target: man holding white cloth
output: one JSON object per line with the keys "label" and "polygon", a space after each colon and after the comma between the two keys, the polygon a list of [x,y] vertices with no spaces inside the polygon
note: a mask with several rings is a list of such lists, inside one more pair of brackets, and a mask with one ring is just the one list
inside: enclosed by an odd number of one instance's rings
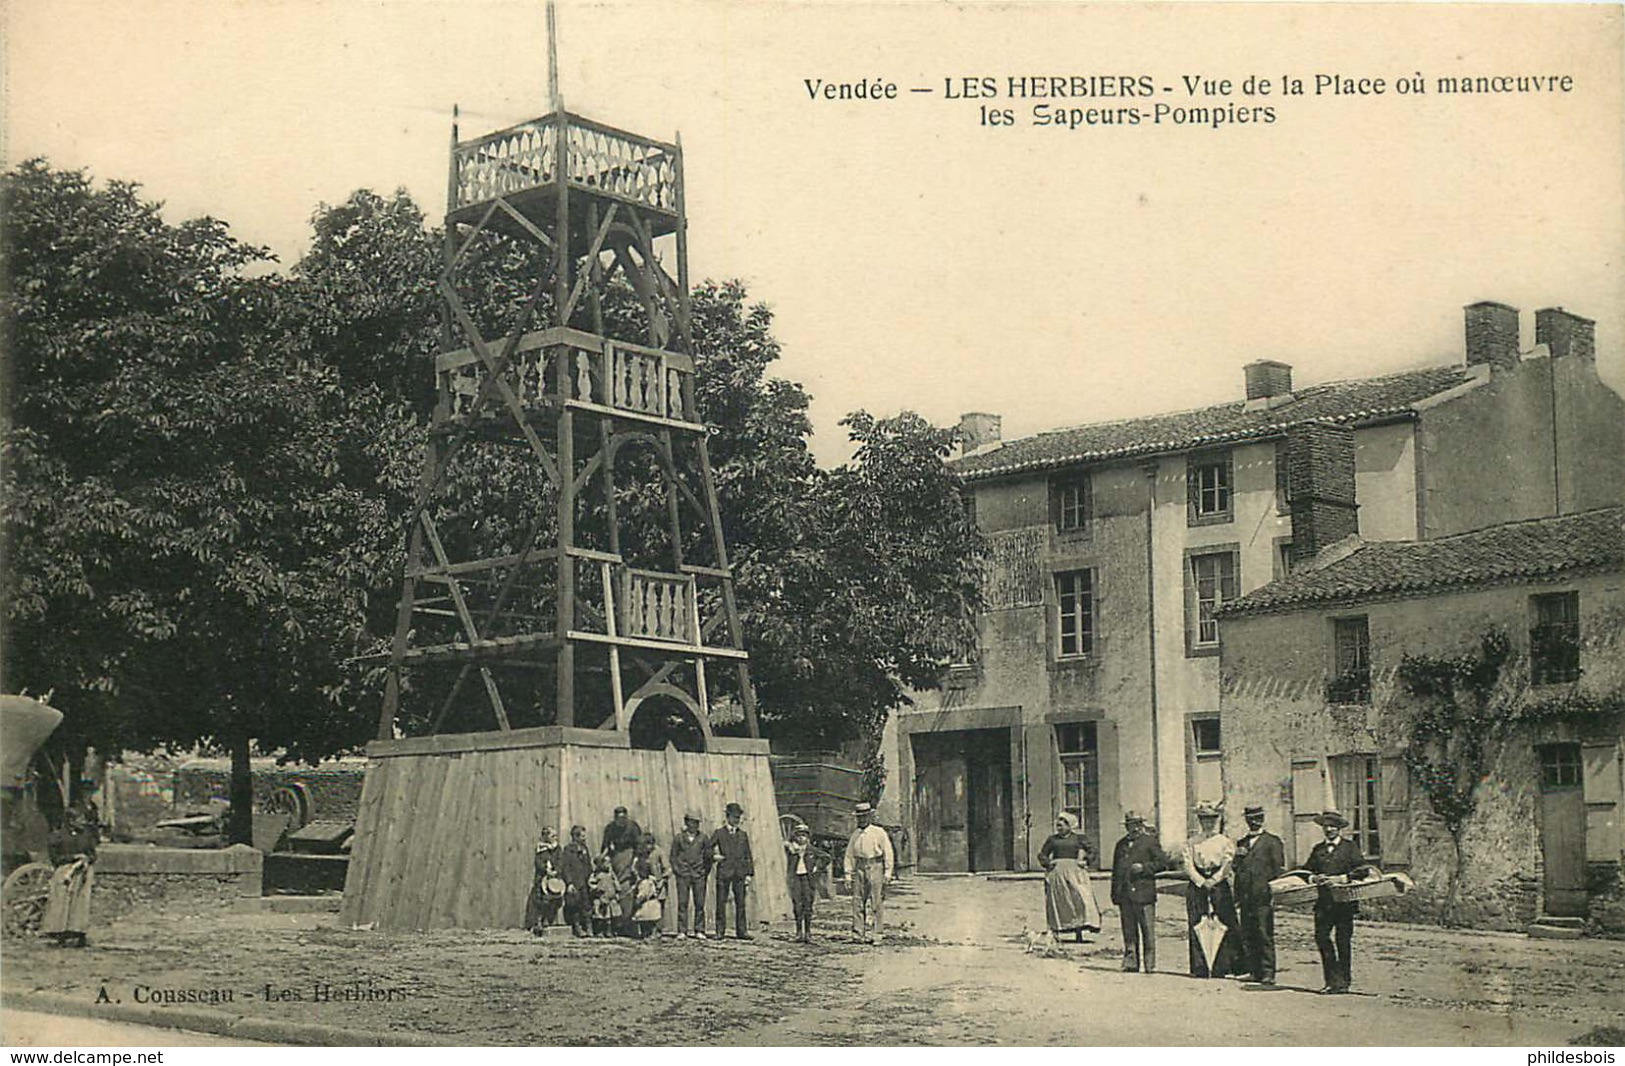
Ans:
{"label": "man holding white cloth", "polygon": [[[845,881],[850,885],[852,900],[852,930],[854,937],[869,943],[877,942],[883,930],[882,910],[885,885],[893,880],[895,868],[894,850],[886,830],[873,823],[873,807],[868,803],[858,803],[854,810],[858,827],[849,839],[844,856]],[[865,907],[873,924],[873,933],[866,933]]]}

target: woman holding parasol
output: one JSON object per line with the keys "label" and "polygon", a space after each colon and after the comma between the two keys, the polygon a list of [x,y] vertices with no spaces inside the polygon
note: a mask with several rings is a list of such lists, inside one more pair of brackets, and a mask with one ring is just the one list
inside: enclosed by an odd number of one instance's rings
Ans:
{"label": "woman holding parasol", "polygon": [[1188,841],[1184,851],[1184,870],[1189,882],[1187,889],[1187,916],[1189,924],[1189,955],[1191,975],[1197,977],[1226,977],[1235,969],[1235,956],[1239,949],[1239,925],[1231,882],[1235,843],[1219,831],[1220,805],[1203,801],[1194,809],[1201,830]]}

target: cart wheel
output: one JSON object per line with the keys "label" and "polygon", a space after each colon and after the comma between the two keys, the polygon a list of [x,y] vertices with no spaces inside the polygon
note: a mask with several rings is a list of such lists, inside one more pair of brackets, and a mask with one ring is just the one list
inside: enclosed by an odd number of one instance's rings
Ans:
{"label": "cart wheel", "polygon": [[6,936],[32,935],[37,933],[47,902],[53,867],[43,863],[29,863],[20,867],[6,878],[0,890],[0,912],[3,916],[3,931]]}
{"label": "cart wheel", "polygon": [[806,824],[800,817],[794,814],[782,814],[780,818],[781,835],[788,841],[793,835],[795,829]]}
{"label": "cart wheel", "polygon": [[313,804],[303,785],[297,783],[277,788],[265,802],[264,809],[267,813],[286,813],[289,817],[288,831],[292,831],[301,828],[308,823],[313,813]]}

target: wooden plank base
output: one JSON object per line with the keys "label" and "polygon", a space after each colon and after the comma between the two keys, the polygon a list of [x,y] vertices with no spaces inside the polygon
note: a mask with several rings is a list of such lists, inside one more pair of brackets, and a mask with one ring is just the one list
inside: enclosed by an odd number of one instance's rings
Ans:
{"label": "wooden plank base", "polygon": [[[595,850],[616,806],[626,806],[633,820],[668,850],[688,809],[700,814],[706,834],[721,825],[724,805],[732,800],[744,806],[758,871],[749,891],[748,912],[752,925],[789,919],[790,907],[778,818],[765,742],[743,742],[726,751],[691,753],[574,743],[573,731],[539,730],[515,744],[513,731],[499,747],[480,744],[481,734],[372,744],[340,919],[347,924],[375,923],[386,929],[519,928],[533,876],[531,859],[541,827],[554,826],[564,843],[573,824],[587,827],[589,847]],[[674,930],[676,891],[672,884],[662,927]],[[705,912],[711,929],[716,925],[714,883],[709,883]]]}

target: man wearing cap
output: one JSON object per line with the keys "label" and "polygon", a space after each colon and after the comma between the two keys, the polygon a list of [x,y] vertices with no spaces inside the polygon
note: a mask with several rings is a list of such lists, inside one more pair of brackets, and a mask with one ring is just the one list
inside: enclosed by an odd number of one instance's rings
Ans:
{"label": "man wearing cap", "polygon": [[[685,812],[683,828],[675,834],[670,851],[670,862],[677,884],[677,924],[679,936],[703,939],[705,935],[704,906],[708,876],[707,840],[700,830],[700,816],[695,811]],[[690,898],[692,902],[692,932],[689,925]]]}
{"label": "man wearing cap", "polygon": [[[876,942],[883,932],[883,901],[885,885],[893,879],[895,872],[895,856],[889,835],[883,827],[873,824],[874,811],[871,804],[863,802],[853,808],[858,827],[849,839],[844,856],[844,879],[851,889],[852,905],[852,930],[854,937],[870,943]],[[873,934],[866,932],[866,909],[873,924]]]}
{"label": "man wearing cap", "polygon": [[785,842],[787,879],[797,931],[797,940],[808,944],[812,939],[811,927],[819,879],[830,864],[831,855],[812,844],[809,826],[799,820],[793,828],[790,841]]}
{"label": "man wearing cap", "polygon": [[1275,950],[1273,932],[1273,905],[1269,883],[1285,870],[1283,843],[1280,838],[1264,830],[1265,812],[1262,806],[1252,805],[1243,809],[1248,832],[1236,844],[1234,868],[1236,898],[1240,910],[1243,968],[1258,984],[1274,984],[1275,966]]}
{"label": "man wearing cap", "polygon": [[1124,813],[1125,835],[1115,845],[1112,866],[1111,901],[1119,910],[1124,947],[1123,970],[1129,972],[1143,971],[1149,973],[1155,971],[1155,912],[1156,894],[1155,875],[1165,860],[1157,840],[1140,814],[1131,810]]}
{"label": "man wearing cap", "polygon": [[738,939],[752,939],[746,924],[746,893],[754,873],[754,862],[749,835],[741,826],[744,809],[736,802],[729,802],[725,809],[725,824],[714,832],[709,841],[707,856],[716,873],[716,934],[719,939],[725,935],[727,902],[731,893],[733,899],[735,932]]}
{"label": "man wearing cap", "polygon": [[1325,984],[1322,994],[1340,994],[1348,991],[1352,982],[1351,952],[1353,924],[1358,912],[1358,902],[1338,902],[1331,895],[1331,885],[1346,882],[1351,871],[1367,863],[1358,846],[1341,835],[1348,821],[1336,811],[1326,811],[1314,819],[1324,830],[1325,839],[1313,848],[1303,867],[1311,873],[1311,882],[1320,885],[1320,893],[1314,909],[1314,936],[1322,961]]}

